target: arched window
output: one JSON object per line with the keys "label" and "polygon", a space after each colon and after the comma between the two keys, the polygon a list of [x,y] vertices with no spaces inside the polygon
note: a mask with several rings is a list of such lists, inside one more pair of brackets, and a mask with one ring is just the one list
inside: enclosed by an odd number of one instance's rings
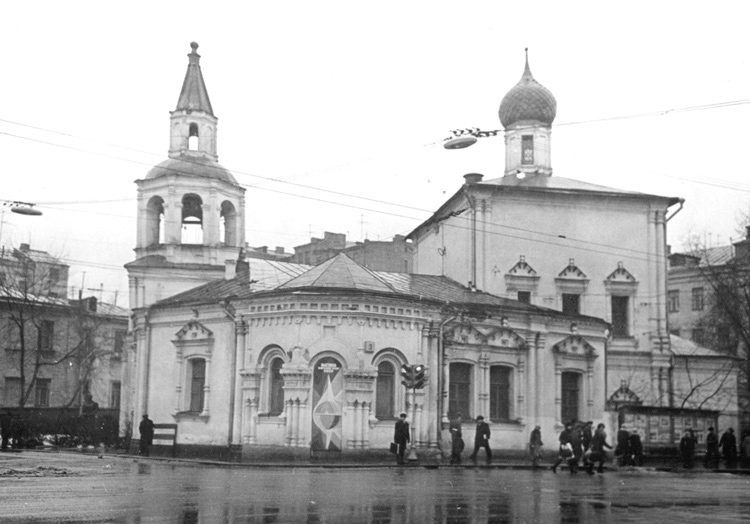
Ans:
{"label": "arched window", "polygon": [[393,418],[395,413],[395,372],[393,364],[387,361],[383,361],[378,366],[378,371],[376,387],[376,418],[381,420],[386,419]]}
{"label": "arched window", "polygon": [[152,246],[164,243],[164,202],[162,198],[158,196],[153,196],[148,202],[146,209],[146,229],[145,246]]}
{"label": "arched window", "polygon": [[206,377],[206,361],[201,358],[197,358],[189,360],[190,364],[190,407],[189,411],[199,413],[203,411],[204,403],[204,389]]}
{"label": "arched window", "polygon": [[508,421],[511,417],[511,400],[512,396],[511,381],[511,368],[502,366],[492,366],[490,369],[490,417],[491,421]]}
{"label": "arched window", "polygon": [[235,246],[237,241],[237,235],[236,226],[237,224],[235,207],[230,201],[225,201],[221,204],[220,221],[220,240],[227,246]]}
{"label": "arched window", "polygon": [[284,361],[280,358],[277,357],[272,360],[270,365],[269,396],[269,415],[276,416],[280,415],[284,409],[284,393],[283,388],[284,380],[281,371]]}
{"label": "arched window", "polygon": [[198,150],[199,142],[199,129],[197,123],[190,123],[189,128],[188,145],[188,149],[194,151]]}
{"label": "arched window", "polygon": [[580,390],[581,374],[576,372],[563,372],[561,375],[561,385],[562,389],[561,394],[561,419],[564,423],[575,419],[579,419]]}
{"label": "arched window", "polygon": [[182,227],[181,242],[184,244],[203,244],[203,239],[202,200],[197,194],[185,194],[182,199]]}
{"label": "arched window", "polygon": [[461,413],[464,419],[471,418],[470,412],[471,402],[471,389],[472,365],[464,363],[450,363],[449,401],[449,406],[448,413],[450,418],[454,417],[456,413]]}

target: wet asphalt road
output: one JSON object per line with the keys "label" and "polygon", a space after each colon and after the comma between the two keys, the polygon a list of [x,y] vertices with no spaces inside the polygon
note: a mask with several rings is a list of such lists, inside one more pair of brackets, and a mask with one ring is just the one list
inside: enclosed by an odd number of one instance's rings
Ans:
{"label": "wet asphalt road", "polygon": [[[543,523],[712,522],[750,522],[750,476],[706,473],[663,473],[651,471],[619,471],[591,477],[584,473],[573,475],[563,472],[473,468],[368,468],[360,469],[215,467],[128,458],[36,453],[24,453],[16,456],[0,455],[0,523],[42,522],[51,523],[105,522],[114,523],[370,523],[374,524],[435,522],[448,523]],[[30,470],[36,466],[59,469]]]}

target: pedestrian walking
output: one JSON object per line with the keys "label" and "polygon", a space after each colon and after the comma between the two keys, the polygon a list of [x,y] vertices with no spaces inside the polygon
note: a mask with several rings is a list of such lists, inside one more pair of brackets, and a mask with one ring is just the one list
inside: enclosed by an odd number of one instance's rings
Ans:
{"label": "pedestrian walking", "polygon": [[403,411],[395,424],[394,437],[394,442],[397,446],[396,453],[397,464],[404,464],[404,455],[407,444],[410,440],[410,434],[409,423],[406,422],[407,414]]}
{"label": "pedestrian walking", "polygon": [[634,466],[643,466],[643,447],[641,438],[638,432],[634,430],[629,436],[628,440],[629,452],[629,463]]}
{"label": "pedestrian walking", "polygon": [[558,458],[551,468],[553,473],[556,473],[557,468],[564,460],[569,459],[573,456],[573,450],[570,443],[570,434],[572,430],[572,423],[567,423],[561,432],[558,439],[559,441],[559,449]]}
{"label": "pedestrian walking", "polygon": [[531,433],[529,443],[529,450],[532,462],[532,466],[535,470],[539,465],[541,457],[541,449],[543,446],[541,435],[541,429],[538,424]]}
{"label": "pedestrian walking", "polygon": [[144,414],[139,425],[140,441],[140,454],[147,457],[150,456],[150,448],[153,442],[154,430],[154,424],[152,420],[148,418],[148,414]]}
{"label": "pedestrian walking", "polygon": [[629,437],[630,435],[625,424],[621,424],[620,428],[617,434],[617,444],[615,450],[615,455],[617,458],[617,462],[619,466],[630,465],[630,450]]}
{"label": "pedestrian walking", "polygon": [[709,427],[706,437],[706,453],[704,459],[704,467],[708,468],[711,467],[718,467],[719,457],[719,440],[714,428],[715,427]]}
{"label": "pedestrian walking", "polygon": [[582,426],[578,421],[573,421],[572,429],[569,434],[569,442],[572,447],[573,455],[568,461],[569,470],[571,474],[576,474],[579,468],[580,462],[583,457],[582,430]]}
{"label": "pedestrian walking", "polygon": [[686,429],[680,443],[680,451],[684,467],[688,469],[693,468],[694,464],[696,440],[691,429]]}
{"label": "pedestrian walking", "polygon": [[593,433],[593,421],[587,421],[584,425],[582,429],[582,443],[584,452],[589,450],[591,444]]}
{"label": "pedestrian walking", "polygon": [[2,440],[1,448],[2,452],[7,450],[11,435],[12,416],[10,412],[6,411],[0,417],[0,436]]}
{"label": "pedestrian walking", "polygon": [[737,455],[737,443],[733,428],[730,427],[722,436],[719,442],[719,445],[727,467],[730,468],[736,467]]}
{"label": "pedestrian walking", "polygon": [[743,467],[750,467],[750,431],[745,431],[743,438],[740,444],[740,448],[742,464]]}
{"label": "pedestrian walking", "polygon": [[484,448],[486,453],[486,461],[488,465],[491,464],[492,455],[489,443],[490,433],[489,425],[485,422],[483,416],[480,415],[476,417],[477,423],[474,444],[474,449],[470,458],[476,465],[478,453],[480,448]]}
{"label": "pedestrian walking", "polygon": [[462,437],[462,414],[458,412],[450,423],[449,428],[450,429],[452,442],[450,464],[461,464],[461,454],[464,448],[464,443]]}
{"label": "pedestrian walking", "polygon": [[594,465],[598,462],[597,473],[604,473],[603,466],[606,459],[606,452],[605,448],[612,449],[612,447],[607,441],[607,436],[604,423],[600,423],[592,437],[590,451],[586,464],[586,469],[589,474],[593,474]]}

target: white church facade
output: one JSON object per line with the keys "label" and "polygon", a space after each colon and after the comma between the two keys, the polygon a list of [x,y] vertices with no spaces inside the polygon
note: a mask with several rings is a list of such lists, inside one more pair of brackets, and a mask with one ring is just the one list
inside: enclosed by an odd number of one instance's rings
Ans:
{"label": "white church facade", "polygon": [[[606,410],[618,403],[668,405],[674,371],[666,322],[665,229],[679,199],[615,190],[551,176],[550,139],[556,104],[552,95],[527,72],[501,105],[500,118],[506,129],[506,176],[490,182],[475,174],[427,221],[410,234],[415,244],[414,274],[370,271],[342,254],[317,266],[244,258],[245,190],[217,161],[216,122],[200,70],[197,44],[192,44],[187,72],[176,110],[171,113],[169,159],[153,168],[138,184],[138,229],[135,261],[129,264],[133,341],[124,376],[121,431],[137,437],[137,423],[145,412],[158,424],[176,424],[178,447],[185,452],[226,452],[251,458],[271,446],[296,452],[321,451],[353,452],[388,449],[399,412],[407,411],[419,449],[446,449],[448,420],[460,412],[468,421],[482,414],[491,425],[496,448],[524,450],[533,426],[540,425],[548,442],[569,419],[615,422]],[[401,365],[426,365],[429,377],[424,389],[408,390],[401,384]]]}

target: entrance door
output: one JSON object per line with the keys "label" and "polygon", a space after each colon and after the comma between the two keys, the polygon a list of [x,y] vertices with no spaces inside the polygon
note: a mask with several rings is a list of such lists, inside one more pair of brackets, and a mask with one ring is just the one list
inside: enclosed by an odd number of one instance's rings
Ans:
{"label": "entrance door", "polygon": [[340,362],[332,357],[323,357],[316,365],[313,371],[313,402],[312,425],[312,450],[341,451],[342,445],[343,374]]}

